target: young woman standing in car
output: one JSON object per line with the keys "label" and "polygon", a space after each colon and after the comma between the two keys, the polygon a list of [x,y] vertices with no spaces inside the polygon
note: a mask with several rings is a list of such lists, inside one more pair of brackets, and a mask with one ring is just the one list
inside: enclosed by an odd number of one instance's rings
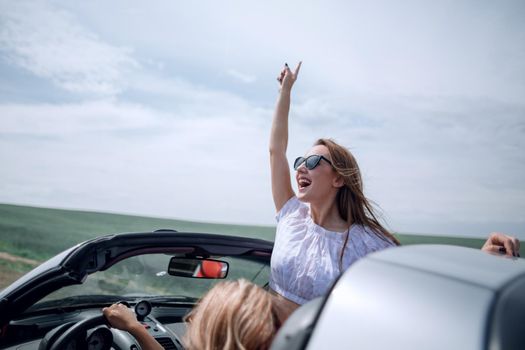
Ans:
{"label": "young woman standing in car", "polygon": [[[276,217],[278,222],[271,265],[270,287],[289,313],[299,305],[319,296],[325,295],[339,275],[343,272],[354,262],[372,252],[394,246],[399,245],[398,240],[381,225],[368,199],[364,196],[361,174],[356,160],[348,150],[330,139],[319,139],[305,156],[297,158],[293,164],[298,188],[298,194],[293,192],[288,161],[286,155],[288,140],[288,119],[292,88],[299,74],[301,62],[293,73],[286,64],[278,79],[281,87],[272,124],[269,149],[270,155],[272,193],[277,213]],[[482,250],[504,253],[519,256],[519,242],[516,238],[493,232],[489,237]]]}
{"label": "young woman standing in car", "polygon": [[288,118],[292,86],[296,80],[301,66],[300,62],[294,73],[286,64],[278,79],[281,87],[273,120],[270,139],[270,156],[272,191],[278,222],[274,250],[272,256],[270,286],[272,290],[289,301],[290,309],[316,297],[324,295],[339,275],[358,259],[372,252],[400,244],[396,238],[383,227],[377,218],[369,201],[364,195],[360,171],[355,159],[348,150],[329,139],[319,139],[304,157],[299,157],[294,161],[295,176],[299,192],[295,194],[292,188],[289,165],[286,155],[288,139]]}

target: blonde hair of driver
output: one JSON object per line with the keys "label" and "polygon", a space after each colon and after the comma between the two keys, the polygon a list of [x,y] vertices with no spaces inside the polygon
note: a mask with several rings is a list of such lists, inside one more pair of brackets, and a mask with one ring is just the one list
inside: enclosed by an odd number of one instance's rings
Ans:
{"label": "blonde hair of driver", "polygon": [[220,282],[214,286],[199,302],[186,318],[188,325],[184,341],[187,350],[216,350],[220,349],[231,350],[261,350],[269,348],[274,337],[278,326],[271,295],[260,287],[246,280]]}

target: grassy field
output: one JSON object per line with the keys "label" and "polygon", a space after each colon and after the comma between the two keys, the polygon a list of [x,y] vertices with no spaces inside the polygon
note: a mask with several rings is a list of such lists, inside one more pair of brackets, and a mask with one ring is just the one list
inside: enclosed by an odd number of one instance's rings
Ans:
{"label": "grassy field", "polygon": [[[216,233],[235,235],[274,240],[275,227],[231,225],[192,222],[187,221],[80,211],[63,210],[0,204],[0,290],[36,265],[71,246],[91,238],[111,233],[152,231],[163,228],[174,229],[178,231]],[[483,243],[482,239],[435,236],[396,234],[402,244],[429,244],[434,243],[459,245],[480,248]]]}

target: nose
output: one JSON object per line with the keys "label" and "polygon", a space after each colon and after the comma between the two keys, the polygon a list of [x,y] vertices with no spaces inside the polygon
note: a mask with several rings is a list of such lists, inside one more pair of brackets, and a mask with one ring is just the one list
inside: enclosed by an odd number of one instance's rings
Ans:
{"label": "nose", "polygon": [[307,171],[306,167],[305,166],[305,162],[303,162],[297,169],[296,171],[299,173],[306,173]]}

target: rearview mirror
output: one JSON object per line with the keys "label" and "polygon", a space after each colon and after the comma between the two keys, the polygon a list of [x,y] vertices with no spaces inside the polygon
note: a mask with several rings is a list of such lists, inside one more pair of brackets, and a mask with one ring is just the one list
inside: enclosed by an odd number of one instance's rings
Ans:
{"label": "rearview mirror", "polygon": [[216,279],[222,279],[227,276],[229,264],[226,262],[217,260],[200,258],[194,258],[172,257],[168,267],[168,274],[174,276],[195,278]]}

